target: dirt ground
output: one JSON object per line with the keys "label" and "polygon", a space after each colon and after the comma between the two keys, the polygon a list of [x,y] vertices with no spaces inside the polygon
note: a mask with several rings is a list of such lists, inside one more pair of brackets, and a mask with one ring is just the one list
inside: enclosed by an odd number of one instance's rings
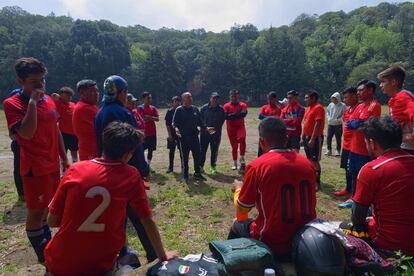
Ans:
{"label": "dirt ground", "polygon": [[[166,134],[164,119],[166,110],[160,110],[161,118],[157,124],[158,140],[158,146],[154,154],[152,166],[156,172],[150,184],[151,188],[148,193],[150,200],[153,204],[155,218],[160,228],[164,243],[168,249],[178,250],[181,254],[206,252],[208,248],[208,241],[215,239],[224,239],[233,220],[235,213],[231,200],[231,184],[235,178],[242,180],[241,176],[236,172],[231,170],[231,150],[224,127],[218,161],[218,173],[215,177],[206,173],[207,181],[203,182],[191,182],[187,185],[181,183],[179,156],[176,152],[175,174],[165,174],[168,163],[168,152],[166,148]],[[25,214],[24,203],[18,202],[12,177],[13,159],[4,115],[1,111],[0,120],[0,273],[8,275],[40,275],[44,274],[44,268],[36,263],[35,255],[27,239],[24,228]],[[324,219],[338,221],[349,217],[349,211],[339,209],[336,205],[341,201],[331,196],[333,190],[340,188],[344,185],[344,173],[339,167],[339,158],[324,156],[322,161],[323,171],[322,175],[323,189],[317,196],[317,206],[318,216]],[[257,118],[258,109],[250,109],[247,119],[247,163],[257,156],[258,141],[257,126],[259,122]],[[133,230],[128,228],[128,238],[131,245],[142,251]],[[209,171],[209,151],[205,168]],[[192,170],[192,160],[190,160],[190,173]]]}

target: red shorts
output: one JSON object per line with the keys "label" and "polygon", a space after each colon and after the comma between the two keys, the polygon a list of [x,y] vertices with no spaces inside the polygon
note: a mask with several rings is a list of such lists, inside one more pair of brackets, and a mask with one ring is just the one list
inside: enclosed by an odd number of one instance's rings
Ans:
{"label": "red shorts", "polygon": [[22,177],[26,206],[27,209],[42,209],[47,208],[52,199],[57,188],[60,180],[60,171],[40,176],[24,176]]}

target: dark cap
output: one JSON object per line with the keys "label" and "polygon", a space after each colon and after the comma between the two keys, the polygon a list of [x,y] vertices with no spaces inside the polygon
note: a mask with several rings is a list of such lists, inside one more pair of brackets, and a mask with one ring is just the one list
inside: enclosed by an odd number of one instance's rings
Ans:
{"label": "dark cap", "polygon": [[212,92],[210,96],[211,97],[220,97],[219,93],[217,92]]}
{"label": "dark cap", "polygon": [[235,95],[239,95],[239,91],[234,89],[233,89],[229,91],[229,95],[231,96]]}
{"label": "dark cap", "polygon": [[137,97],[136,99],[133,94],[129,93],[127,95],[127,101],[129,102],[133,102],[137,101]]}
{"label": "dark cap", "polygon": [[267,96],[270,98],[275,98],[276,100],[277,97],[277,93],[274,91],[270,91]]}
{"label": "dark cap", "polygon": [[287,93],[288,97],[290,95],[294,96],[298,96],[300,94],[295,90],[290,90],[292,91],[288,91]]}
{"label": "dark cap", "polygon": [[78,92],[79,91],[82,89],[91,87],[96,85],[96,82],[92,80],[86,79],[79,81],[76,86]]}

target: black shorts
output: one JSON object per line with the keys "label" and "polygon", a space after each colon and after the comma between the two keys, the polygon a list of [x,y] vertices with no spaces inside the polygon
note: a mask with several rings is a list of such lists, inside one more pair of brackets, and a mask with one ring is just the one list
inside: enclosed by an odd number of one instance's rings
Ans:
{"label": "black shorts", "polygon": [[307,145],[311,138],[310,136],[306,136],[305,138],[304,145],[306,156],[309,160],[315,161],[317,162],[321,160],[321,156],[323,141],[324,136],[319,136],[315,138],[314,146],[311,148],[310,149]]}
{"label": "black shorts", "polygon": [[347,169],[348,165],[348,161],[350,150],[346,150],[342,149],[340,164],[340,168]]}
{"label": "black shorts", "polygon": [[156,150],[157,141],[157,137],[155,136],[147,136],[149,137],[145,137],[143,147],[144,145],[144,150],[148,149],[154,151]]}
{"label": "black shorts", "polygon": [[292,136],[288,137],[287,149],[288,148],[293,149],[295,149],[299,150],[300,148],[300,137],[298,136]]}
{"label": "black shorts", "polygon": [[242,237],[246,238],[250,238],[250,224],[254,221],[250,218],[244,221],[234,221],[234,222],[231,229],[232,229],[233,233],[239,238],[243,238]]}
{"label": "black shorts", "polygon": [[65,152],[66,151],[69,149],[71,151],[77,151],[78,149],[78,140],[76,136],[74,135],[63,133],[61,133],[62,135],[63,140],[65,148]]}

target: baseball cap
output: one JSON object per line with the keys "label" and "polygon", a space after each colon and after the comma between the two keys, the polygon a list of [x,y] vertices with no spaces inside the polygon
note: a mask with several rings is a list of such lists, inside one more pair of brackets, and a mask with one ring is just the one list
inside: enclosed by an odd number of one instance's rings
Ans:
{"label": "baseball cap", "polygon": [[127,101],[129,102],[133,102],[137,101],[137,97],[136,99],[133,94],[129,93],[127,95]]}
{"label": "baseball cap", "polygon": [[268,93],[268,97],[271,98],[277,98],[277,93],[275,91],[271,91]]}
{"label": "baseball cap", "polygon": [[219,93],[217,92],[212,92],[210,96],[211,97],[220,97]]}
{"label": "baseball cap", "polygon": [[288,97],[290,95],[294,96],[298,96],[300,94],[295,90],[290,90],[292,91],[288,91],[287,93]]}
{"label": "baseball cap", "polygon": [[230,96],[235,95],[239,95],[239,91],[234,89],[233,89],[229,91],[229,94]]}

